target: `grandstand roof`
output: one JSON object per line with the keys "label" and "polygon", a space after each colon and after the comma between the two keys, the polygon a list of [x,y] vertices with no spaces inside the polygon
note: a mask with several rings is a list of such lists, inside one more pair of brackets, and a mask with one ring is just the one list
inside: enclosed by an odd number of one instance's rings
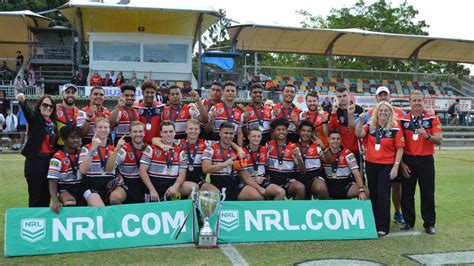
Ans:
{"label": "grandstand roof", "polygon": [[144,27],[143,33],[162,34],[169,35],[192,36],[195,42],[199,18],[202,15],[201,33],[203,32],[212,24],[219,19],[219,14],[211,7],[196,6],[196,2],[183,3],[183,1],[141,1],[137,0],[125,1],[115,1],[93,2],[76,0],[69,2],[58,8],[67,19],[79,29],[79,20],[82,15],[82,21],[85,41],[88,41],[88,37],[87,32],[117,32],[138,33],[138,27]]}
{"label": "grandstand roof", "polygon": [[235,48],[242,51],[281,52],[328,55],[332,47],[332,55],[339,56],[359,56],[404,59],[413,59],[418,50],[418,60],[443,61],[470,63],[474,63],[474,40],[455,39],[426,36],[385,33],[354,29],[322,29],[289,27],[251,24],[240,24],[228,27],[231,43],[235,44]]}
{"label": "grandstand roof", "polygon": [[27,59],[28,47],[28,26],[45,27],[50,23],[50,19],[35,13],[29,10],[25,10],[21,11],[16,11],[0,12],[0,58],[4,59],[9,58],[16,58],[16,51],[20,49]]}

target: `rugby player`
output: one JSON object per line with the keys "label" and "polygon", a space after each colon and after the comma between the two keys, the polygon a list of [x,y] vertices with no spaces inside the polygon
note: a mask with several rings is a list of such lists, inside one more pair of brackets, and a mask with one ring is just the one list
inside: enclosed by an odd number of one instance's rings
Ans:
{"label": "rugby player", "polygon": [[61,136],[64,141],[64,147],[55,153],[51,159],[47,177],[49,181],[49,190],[51,197],[51,208],[54,212],[58,213],[63,206],[73,206],[80,205],[82,197],[82,188],[81,175],[78,173],[80,148],[81,133],[80,129],[72,125],[67,125],[61,128],[60,133]]}

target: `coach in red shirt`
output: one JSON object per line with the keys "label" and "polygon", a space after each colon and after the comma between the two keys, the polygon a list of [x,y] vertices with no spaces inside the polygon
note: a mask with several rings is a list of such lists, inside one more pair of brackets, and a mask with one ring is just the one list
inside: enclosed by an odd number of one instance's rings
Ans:
{"label": "coach in red shirt", "polygon": [[408,230],[414,227],[415,221],[415,209],[414,198],[416,187],[418,181],[420,188],[422,218],[424,222],[423,226],[428,234],[434,234],[436,217],[434,195],[435,187],[434,182],[435,176],[434,157],[434,144],[441,145],[442,141],[442,131],[439,119],[436,115],[431,115],[424,111],[424,95],[419,91],[415,91],[410,94],[409,102],[412,110],[406,115],[400,119],[400,124],[406,140],[406,146],[401,167],[402,173],[405,178],[402,181],[402,210],[405,221],[405,225],[401,230]]}

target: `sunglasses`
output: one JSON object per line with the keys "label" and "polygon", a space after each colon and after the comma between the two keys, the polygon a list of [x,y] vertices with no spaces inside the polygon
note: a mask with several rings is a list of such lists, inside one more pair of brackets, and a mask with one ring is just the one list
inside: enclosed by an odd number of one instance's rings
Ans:
{"label": "sunglasses", "polygon": [[54,107],[54,105],[45,103],[42,103],[41,106],[46,109],[49,108],[53,109]]}

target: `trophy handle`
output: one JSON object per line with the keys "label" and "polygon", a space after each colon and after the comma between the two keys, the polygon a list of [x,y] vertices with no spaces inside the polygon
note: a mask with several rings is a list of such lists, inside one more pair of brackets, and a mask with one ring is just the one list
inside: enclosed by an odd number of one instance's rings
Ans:
{"label": "trophy handle", "polygon": [[195,187],[192,187],[191,198],[194,202],[197,202],[198,197],[197,192]]}
{"label": "trophy handle", "polygon": [[226,188],[224,186],[222,189],[221,198],[220,202],[221,202],[225,201],[226,197],[226,193],[224,192],[226,192]]}

